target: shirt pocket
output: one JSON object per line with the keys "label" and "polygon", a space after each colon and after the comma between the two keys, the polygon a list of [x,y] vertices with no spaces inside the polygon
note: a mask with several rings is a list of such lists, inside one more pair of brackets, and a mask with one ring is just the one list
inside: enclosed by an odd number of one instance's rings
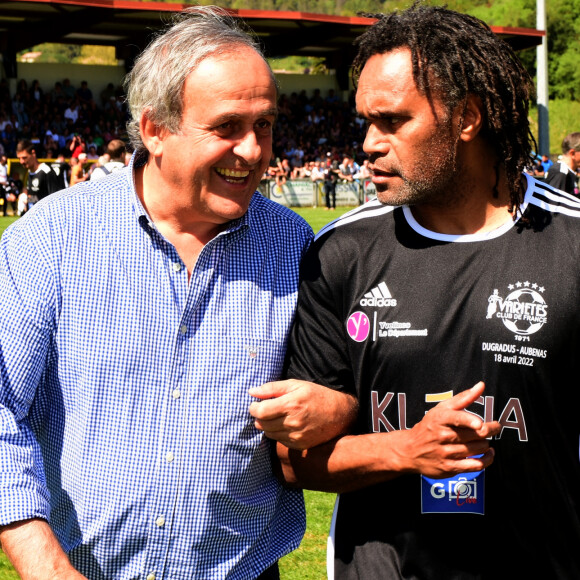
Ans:
{"label": "shirt pocket", "polygon": [[216,385],[219,396],[216,402],[220,405],[230,405],[230,397],[239,397],[245,400],[248,404],[253,400],[247,393],[250,388],[259,386],[267,382],[278,380],[281,376],[284,360],[286,344],[282,341],[225,335],[216,354]]}

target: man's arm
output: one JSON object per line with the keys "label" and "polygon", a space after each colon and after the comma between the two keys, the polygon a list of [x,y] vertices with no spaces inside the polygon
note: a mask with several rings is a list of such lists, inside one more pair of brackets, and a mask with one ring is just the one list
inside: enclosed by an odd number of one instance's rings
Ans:
{"label": "man's arm", "polygon": [[361,435],[345,436],[329,443],[303,451],[291,450],[278,442],[277,449],[279,464],[278,477],[289,486],[340,493],[359,489],[387,481],[405,473],[420,473],[429,477],[440,478],[485,469],[493,462],[494,452],[486,439],[498,433],[501,426],[496,422],[484,423],[480,418],[464,410],[481,396],[484,390],[484,384],[480,382],[471,389],[467,390],[444,402],[440,403],[426,414],[424,418],[411,429]]}
{"label": "man's arm", "polygon": [[340,166],[339,165],[338,176],[339,178],[348,181],[353,181],[353,176],[349,172],[345,170]]}
{"label": "man's arm", "polygon": [[309,382],[290,379],[285,381],[268,383],[249,391],[250,395],[261,400],[250,405],[250,413],[256,419],[255,424],[256,428],[264,431],[269,438],[280,442],[287,447],[294,449],[307,449],[327,442],[339,436],[347,433],[356,419],[359,403],[353,395],[334,390]]}
{"label": "man's arm", "polygon": [[[23,227],[24,222],[16,222],[3,236],[0,245],[0,297],[13,306],[0,314],[0,346],[2,353],[0,368],[0,519],[3,525],[0,529],[0,543],[22,579],[61,578],[83,578],[71,566],[68,559],[46,521],[49,511],[49,493],[46,487],[41,458],[41,452],[28,418],[31,405],[37,398],[37,390],[44,367],[49,345],[55,303],[52,280],[31,233],[30,225]],[[36,226],[44,231],[51,230],[44,222]]]}
{"label": "man's arm", "polygon": [[0,529],[0,542],[3,550],[10,560],[22,580],[45,580],[49,578],[56,578],[64,580],[86,580],[84,576],[74,569],[47,522],[41,519],[32,519],[7,525]]}

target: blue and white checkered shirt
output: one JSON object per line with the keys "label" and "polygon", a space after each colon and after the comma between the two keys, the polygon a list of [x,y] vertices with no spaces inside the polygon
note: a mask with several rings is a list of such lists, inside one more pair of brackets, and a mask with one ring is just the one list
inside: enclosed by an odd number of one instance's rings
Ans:
{"label": "blue and white checkered shirt", "polygon": [[312,236],[309,226],[293,212],[255,193],[247,213],[205,246],[190,278],[174,247],[159,234],[136,197],[131,168],[101,181],[83,183],[45,199],[5,232],[0,247],[0,524],[36,517],[47,519],[76,567],[90,579],[252,579],[298,545],[306,527],[301,493],[283,489],[271,473],[269,442],[252,426],[248,388],[279,378],[296,301],[299,261]]}

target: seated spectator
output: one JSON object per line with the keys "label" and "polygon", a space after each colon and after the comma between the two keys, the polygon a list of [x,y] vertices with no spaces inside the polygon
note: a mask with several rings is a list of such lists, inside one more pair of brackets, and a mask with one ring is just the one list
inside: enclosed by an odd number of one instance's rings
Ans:
{"label": "seated spectator", "polygon": [[363,162],[362,166],[360,166],[359,171],[353,176],[355,180],[357,180],[361,181],[365,179],[367,179],[371,177],[371,173],[369,167],[369,160],[365,159]]}
{"label": "seated spectator", "polygon": [[358,166],[354,165],[354,161],[351,157],[345,156],[342,163],[338,168],[338,178],[346,182],[354,182],[354,176],[358,171]]}
{"label": "seated spectator", "polygon": [[64,112],[64,118],[67,120],[68,124],[74,126],[79,118],[79,104],[77,99],[71,102]]}
{"label": "seated spectator", "polygon": [[58,80],[56,83],[55,81],[54,87],[51,92],[51,97],[53,102],[56,103],[60,100],[58,99],[64,99],[66,95],[65,94],[62,85]]}
{"label": "seated spectator", "polygon": [[34,100],[38,102],[42,100],[43,96],[43,92],[40,86],[40,85],[39,81],[35,79],[32,84],[31,89],[31,95]]}
{"label": "seated spectator", "polygon": [[104,178],[125,168],[125,159],[126,147],[123,141],[116,139],[108,143],[106,154],[110,160],[100,165],[93,171],[90,177],[91,180],[99,180]]}
{"label": "seated spectator", "polygon": [[292,179],[306,179],[310,178],[312,167],[314,166],[314,162],[306,161],[302,167],[297,168],[293,168],[292,173]]}
{"label": "seated spectator", "polygon": [[76,94],[80,104],[90,104],[93,100],[93,96],[92,92],[88,87],[88,82],[85,80],[81,82],[81,86],[77,89]]}
{"label": "seated spectator", "polygon": [[285,158],[277,161],[277,170],[275,178],[276,184],[277,186],[281,187],[286,184],[287,181],[291,179],[291,168],[288,159]]}
{"label": "seated spectator", "polygon": [[263,179],[275,180],[277,172],[278,172],[278,165],[279,159],[272,156],[268,167],[264,175]]}
{"label": "seated spectator", "polygon": [[103,91],[102,91],[100,96],[101,100],[101,105],[104,109],[109,103],[111,99],[115,99],[115,89],[113,83],[109,83]]}
{"label": "seated spectator", "polygon": [[533,167],[530,173],[532,175],[535,177],[543,180],[545,177],[545,169],[544,164],[540,161],[533,166]]}
{"label": "seated spectator", "polygon": [[82,182],[87,180],[89,176],[85,170],[86,154],[82,153],[77,157],[71,157],[70,163],[71,165],[71,172],[70,185],[72,186],[77,183]]}
{"label": "seated spectator", "polygon": [[7,159],[3,152],[0,156],[0,188],[8,184],[8,174]]}
{"label": "seated spectator", "polygon": [[85,154],[86,158],[86,144],[80,134],[74,134],[68,147],[71,152],[71,157],[78,158],[81,154]]}
{"label": "seated spectator", "polygon": [[73,99],[76,95],[76,91],[75,87],[71,84],[70,79],[66,78],[64,78],[62,84],[63,91],[65,94],[66,98],[71,99]]}
{"label": "seated spectator", "polygon": [[97,160],[99,159],[99,155],[97,154],[97,150],[96,146],[93,144],[88,146],[88,150],[87,157],[88,160]]}
{"label": "seated spectator", "polygon": [[321,163],[318,159],[313,162],[313,166],[311,172],[310,178],[313,182],[324,181],[325,175],[323,168],[321,167]]}
{"label": "seated spectator", "polygon": [[543,170],[543,174],[546,175],[549,170],[552,166],[554,162],[550,159],[548,155],[542,155],[540,164],[541,163]]}
{"label": "seated spectator", "polygon": [[4,149],[5,153],[8,157],[13,157],[15,156],[17,141],[18,143],[17,133],[14,129],[12,124],[10,122],[5,125],[4,130],[0,132],[0,141]]}

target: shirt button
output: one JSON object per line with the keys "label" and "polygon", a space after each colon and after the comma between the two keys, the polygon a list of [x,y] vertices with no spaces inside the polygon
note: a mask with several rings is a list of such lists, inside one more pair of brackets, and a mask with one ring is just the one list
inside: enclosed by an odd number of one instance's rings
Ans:
{"label": "shirt button", "polygon": [[175,389],[174,391],[173,389],[172,395],[174,399],[179,399],[181,396],[181,391],[179,389]]}
{"label": "shirt button", "polygon": [[155,523],[158,527],[163,527],[165,523],[165,518],[162,516],[160,516],[156,518]]}
{"label": "shirt button", "polygon": [[172,452],[168,452],[166,455],[166,461],[169,463],[173,461],[174,459],[174,454]]}
{"label": "shirt button", "polygon": [[186,334],[188,329],[186,325],[184,324],[180,326],[179,331],[182,335]]}
{"label": "shirt button", "polygon": [[146,578],[146,580],[155,580],[156,576],[155,573],[149,573]]}
{"label": "shirt button", "polygon": [[182,265],[178,262],[174,262],[173,264],[172,262],[172,268],[174,272],[178,272],[182,269]]}

